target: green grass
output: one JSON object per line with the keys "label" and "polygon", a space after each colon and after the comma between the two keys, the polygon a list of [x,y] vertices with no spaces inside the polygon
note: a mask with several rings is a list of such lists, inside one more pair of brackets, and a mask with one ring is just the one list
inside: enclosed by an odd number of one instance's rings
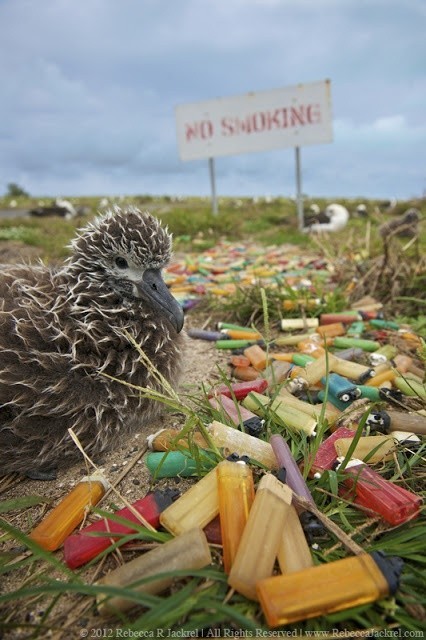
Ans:
{"label": "green grass", "polygon": [[[161,595],[151,595],[126,588],[93,584],[85,578],[85,569],[71,572],[56,555],[45,551],[3,517],[0,521],[0,527],[6,536],[25,546],[31,553],[12,565],[10,553],[0,556],[0,573],[9,576],[15,572],[21,586],[0,596],[0,607],[3,611],[1,627],[10,630],[26,627],[27,638],[45,638],[48,631],[59,632],[65,621],[58,607],[69,600],[77,610],[83,605],[86,628],[104,629],[152,632],[168,629],[176,634],[204,629],[212,635],[220,630],[235,634],[244,632],[250,637],[268,631],[258,604],[247,600],[237,593],[231,595],[220,561],[220,551],[213,551],[214,564],[201,570],[165,572],[174,579],[174,587]],[[367,552],[378,550],[404,559],[404,569],[399,590],[395,596],[333,614],[284,626],[286,634],[302,636],[310,632],[336,629],[342,633],[371,630],[382,631],[388,629],[421,632],[426,604],[424,589],[426,519],[424,511],[419,518],[394,529],[379,523],[376,519],[370,520],[360,511],[338,497],[337,488],[341,479],[341,472],[330,471],[323,474],[320,480],[306,480],[319,509]],[[405,488],[420,493],[423,489],[425,447],[426,442],[413,454],[398,453],[398,473],[392,460],[380,468],[380,474],[399,483],[403,474]],[[186,429],[188,433],[197,426],[202,428],[217,416],[202,395],[177,402],[176,394],[165,388],[165,394],[158,397],[175,410],[179,408],[186,417]],[[115,595],[131,598],[139,607],[134,613],[121,614],[116,618],[99,619],[95,614],[95,598]],[[330,533],[319,539],[319,546],[313,552],[315,564],[334,562],[349,555],[343,545]],[[307,460],[318,445],[299,434],[285,430],[295,460]],[[138,531],[133,535],[123,537],[108,550],[119,547],[130,539],[134,541],[156,540],[160,544],[168,539],[168,535],[152,533],[141,526],[133,526]],[[13,613],[18,608],[39,607],[43,612],[39,620],[18,624]],[[10,502],[0,505],[4,515],[37,502],[37,496]],[[276,422],[272,412],[267,412],[263,437],[268,438],[273,433],[282,432],[282,425]],[[259,477],[261,469],[254,467],[255,477]],[[320,424],[319,434],[324,430]]]}

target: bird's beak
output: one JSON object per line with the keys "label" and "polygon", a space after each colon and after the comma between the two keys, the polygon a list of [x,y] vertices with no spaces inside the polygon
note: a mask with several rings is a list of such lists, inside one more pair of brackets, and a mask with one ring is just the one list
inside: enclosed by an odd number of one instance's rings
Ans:
{"label": "bird's beak", "polygon": [[179,334],[184,324],[184,313],[182,307],[170,293],[158,269],[147,269],[144,274],[141,280],[135,283],[136,288],[141,298],[146,299],[151,305],[155,309],[169,320]]}

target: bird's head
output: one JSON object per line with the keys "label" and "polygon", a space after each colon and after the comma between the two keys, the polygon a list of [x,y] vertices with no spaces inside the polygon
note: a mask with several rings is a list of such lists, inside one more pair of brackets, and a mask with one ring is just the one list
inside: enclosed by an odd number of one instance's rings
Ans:
{"label": "bird's head", "polygon": [[172,238],[168,230],[161,225],[158,219],[147,212],[143,213],[134,207],[123,209],[116,207],[112,211],[100,216],[83,228],[71,243],[72,255],[69,262],[70,267],[81,284],[84,280],[94,282],[106,291],[111,290],[125,302],[135,304],[140,303],[168,319],[178,333],[182,329],[184,316],[182,308],[170,293],[161,275],[161,270],[170,262]]}

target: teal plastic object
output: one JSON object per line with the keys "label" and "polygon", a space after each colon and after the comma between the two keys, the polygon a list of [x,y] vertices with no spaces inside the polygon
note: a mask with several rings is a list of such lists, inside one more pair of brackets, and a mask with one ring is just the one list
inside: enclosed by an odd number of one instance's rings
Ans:
{"label": "teal plastic object", "polygon": [[353,401],[343,402],[335,396],[329,390],[327,396],[325,390],[318,391],[318,398],[323,402],[327,401],[334,405],[339,410],[343,411],[351,405]]}
{"label": "teal plastic object", "polygon": [[368,321],[370,325],[376,328],[385,329],[389,329],[398,330],[400,325],[393,321],[386,320],[380,319],[372,319]]}
{"label": "teal plastic object", "polygon": [[199,450],[200,458],[198,461],[188,453],[179,451],[159,452],[150,452],[146,457],[146,464],[151,475],[157,479],[164,478],[179,477],[188,477],[196,475],[202,470],[209,470],[213,468],[217,462],[214,456],[205,450]]}

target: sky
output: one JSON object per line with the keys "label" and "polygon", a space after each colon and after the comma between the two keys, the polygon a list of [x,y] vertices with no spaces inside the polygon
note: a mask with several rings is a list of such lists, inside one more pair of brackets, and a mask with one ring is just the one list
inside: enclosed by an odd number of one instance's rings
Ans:
{"label": "sky", "polygon": [[[184,161],[180,160],[176,132],[175,107],[180,105],[330,79],[333,121],[333,142],[301,147],[302,191],[312,197],[387,198],[408,199],[426,194],[426,0],[0,0],[0,195],[6,193],[8,184],[14,182],[34,196],[137,195],[209,196],[211,189],[207,159]],[[215,158],[216,191],[223,196],[291,196],[296,193],[294,148],[282,148],[269,151]]]}

